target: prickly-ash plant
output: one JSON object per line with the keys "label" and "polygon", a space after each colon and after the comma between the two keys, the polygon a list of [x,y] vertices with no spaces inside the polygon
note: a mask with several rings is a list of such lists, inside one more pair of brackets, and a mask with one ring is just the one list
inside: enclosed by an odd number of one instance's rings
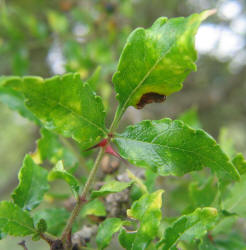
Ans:
{"label": "prickly-ash plant", "polygon": [[[114,235],[118,236],[118,243],[126,250],[155,249],[220,249],[222,242],[217,240],[219,229],[224,222],[234,220],[240,215],[239,203],[241,190],[245,187],[246,162],[240,153],[233,158],[227,156],[216,141],[202,129],[194,128],[180,120],[173,120],[166,118],[159,120],[145,120],[129,126],[121,133],[117,132],[122,117],[129,106],[142,109],[149,103],[163,103],[172,94],[181,90],[183,81],[191,71],[195,71],[197,55],[194,46],[195,35],[201,22],[214,12],[206,11],[185,18],[181,17],[169,19],[161,17],[148,29],[138,28],[130,34],[120,57],[117,69],[112,80],[115,88],[118,104],[112,124],[107,128],[105,124],[105,114],[102,99],[93,92],[89,82],[82,82],[78,73],[70,73],[46,79],[34,76],[21,77],[5,76],[0,77],[0,89],[12,102],[12,108],[16,110],[23,116],[40,126],[41,136],[37,143],[37,150],[25,156],[18,176],[19,184],[12,193],[11,200],[0,202],[0,237],[13,236],[31,236],[34,241],[43,240],[47,242],[52,250],[91,249],[96,246],[99,250],[109,246]],[[165,192],[158,188],[166,176],[174,176],[178,179],[189,172],[190,184],[188,191],[191,204],[178,216],[169,216],[164,212],[169,189]],[[51,190],[54,186],[52,182],[58,179],[65,181],[70,187],[73,195],[63,204],[53,208],[47,201],[51,196]],[[99,150],[93,164],[81,160],[81,155],[77,153],[78,164],[71,168],[71,143],[73,139],[83,152]],[[90,170],[81,177],[76,174],[76,166],[81,168],[85,165]],[[104,174],[103,181],[95,180],[100,164]],[[132,168],[130,164],[143,169],[139,173],[125,168]],[[200,174],[203,168],[208,168],[209,177]],[[112,154],[116,159],[111,163],[105,154]],[[124,166],[123,172],[117,173],[120,161]],[[24,241],[19,244],[28,249]]]}

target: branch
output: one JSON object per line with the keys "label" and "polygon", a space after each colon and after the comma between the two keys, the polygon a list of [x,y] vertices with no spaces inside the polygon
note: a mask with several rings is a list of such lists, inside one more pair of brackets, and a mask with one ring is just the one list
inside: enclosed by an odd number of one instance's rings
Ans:
{"label": "branch", "polygon": [[24,250],[28,250],[28,247],[27,249],[25,242],[26,244],[25,240],[22,241],[17,244],[21,246],[22,246]]}
{"label": "branch", "polygon": [[93,182],[98,168],[101,160],[104,154],[104,148],[100,148],[100,150],[98,154],[93,167],[90,173],[84,188],[82,193],[78,198],[78,200],[66,225],[61,237],[61,240],[64,242],[66,240],[67,236],[70,232],[72,228],[72,226],[82,207],[85,202],[86,204],[86,197]]}

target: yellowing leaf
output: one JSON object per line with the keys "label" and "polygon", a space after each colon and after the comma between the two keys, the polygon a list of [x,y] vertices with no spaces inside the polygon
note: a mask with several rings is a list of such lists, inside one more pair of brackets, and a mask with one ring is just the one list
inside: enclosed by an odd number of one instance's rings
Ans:
{"label": "yellowing leaf", "polygon": [[22,77],[24,78],[14,77],[6,78],[3,86],[11,87],[23,93],[25,97],[26,106],[41,120],[46,128],[54,131],[66,137],[71,137],[80,143],[85,148],[95,145],[101,138],[107,134],[104,122],[105,114],[102,102],[100,97],[96,96],[88,84],[81,81],[79,74],[67,74],[63,76],[56,76],[45,80],[40,77]]}
{"label": "yellowing leaf", "polygon": [[146,249],[149,244],[152,240],[158,236],[158,230],[160,223],[162,215],[161,211],[162,203],[162,198],[163,190],[157,190],[156,192],[149,194],[145,194],[138,200],[134,202],[131,208],[127,212],[128,217],[136,219],[140,221],[140,226],[136,234],[132,243],[131,249],[135,250],[140,249]]}
{"label": "yellowing leaf", "polygon": [[192,70],[196,70],[195,60],[198,58],[194,46],[194,37],[201,22],[214,12],[212,11],[205,11],[199,14],[194,14],[186,18],[181,17],[169,19],[162,17],[156,20],[150,29],[138,28],[131,33],[121,55],[117,70],[113,77],[113,81],[117,94],[120,106],[118,110],[118,115],[120,118],[128,106],[133,106],[141,109],[145,104],[152,102],[160,102],[164,100],[166,96],[178,91],[182,88],[182,83],[186,77]]}

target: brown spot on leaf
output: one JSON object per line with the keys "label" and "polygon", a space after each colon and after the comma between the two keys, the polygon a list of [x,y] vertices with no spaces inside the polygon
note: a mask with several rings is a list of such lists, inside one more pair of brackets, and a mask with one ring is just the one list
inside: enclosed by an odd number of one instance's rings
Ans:
{"label": "brown spot on leaf", "polygon": [[159,103],[164,102],[166,100],[166,96],[165,95],[157,94],[159,93],[150,92],[145,94],[144,94],[141,98],[139,102],[138,102],[136,106],[138,108],[136,109],[141,109],[147,104],[154,103],[152,102]]}

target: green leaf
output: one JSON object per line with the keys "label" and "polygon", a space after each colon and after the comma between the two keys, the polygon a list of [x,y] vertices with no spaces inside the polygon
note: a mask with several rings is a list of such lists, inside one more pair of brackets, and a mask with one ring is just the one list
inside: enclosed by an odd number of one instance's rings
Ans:
{"label": "green leaf", "polygon": [[37,118],[33,115],[31,111],[28,110],[24,104],[24,98],[23,94],[19,93],[19,92],[9,88],[3,87],[2,88],[0,83],[0,101],[5,104],[8,105],[9,108],[16,111],[22,116],[28,119],[37,123],[38,124],[40,123]]}
{"label": "green leaf", "polygon": [[241,181],[237,183],[236,183],[231,187],[230,188],[229,192],[227,192],[227,196],[222,202],[223,209],[224,209],[232,213],[235,213],[242,217],[246,218],[246,205],[245,207],[246,201],[246,191],[245,193],[246,187],[246,175],[242,175],[244,176],[241,176]]}
{"label": "green leaf", "polygon": [[137,166],[148,168],[162,176],[171,175],[183,175],[189,172],[199,170],[205,167],[209,167],[216,173],[220,180],[224,181],[239,180],[239,174],[235,168],[230,162],[229,158],[224,154],[214,139],[202,130],[195,130],[189,127],[180,121],[173,121],[169,119],[163,119],[158,121],[144,121],[135,125],[128,127],[124,133],[115,136],[114,140],[118,147],[120,155],[128,160],[133,164]]}
{"label": "green leaf", "polygon": [[104,205],[100,200],[96,199],[93,200],[85,204],[82,209],[80,214],[82,218],[83,217],[86,217],[88,215],[102,216],[106,216],[106,211]]}
{"label": "green leaf", "polygon": [[40,219],[37,225],[38,232],[42,233],[46,232],[47,228],[47,224],[45,220],[44,219]]}
{"label": "green leaf", "polygon": [[192,241],[195,239],[198,239],[205,235],[207,231],[215,222],[217,218],[218,214],[216,208],[207,207],[205,208],[197,208],[192,214],[184,215],[179,218],[169,227],[165,230],[164,237],[158,244],[158,246],[162,246],[161,250],[167,250],[173,247],[179,240]]}
{"label": "green leaf", "polygon": [[91,198],[94,198],[107,195],[111,193],[115,193],[120,192],[129,187],[132,183],[133,182],[121,182],[113,180],[103,185],[100,189],[96,191],[92,191]]}
{"label": "green leaf", "polygon": [[201,244],[200,242],[199,246],[199,250],[218,250],[218,249],[215,245],[215,243],[210,240],[206,235],[203,240],[202,238]]}
{"label": "green leaf", "polygon": [[245,250],[246,248],[246,244],[243,239],[238,232],[230,232],[229,234],[223,235],[221,236],[223,237],[217,237],[212,241],[207,237],[205,237],[199,246],[199,250]]}
{"label": "green leaf", "polygon": [[4,233],[6,233],[13,236],[22,236],[29,235],[35,233],[35,231],[32,218],[30,216],[26,211],[24,211],[18,206],[11,202],[6,201],[2,201],[0,204],[0,231]]}
{"label": "green leaf", "polygon": [[236,153],[235,148],[234,142],[232,138],[231,139],[231,134],[229,130],[226,128],[221,128],[219,133],[218,140],[219,143],[221,148],[229,157],[233,157],[235,154]]}
{"label": "green leaf", "polygon": [[63,146],[59,139],[58,135],[55,134],[48,130],[44,128],[41,128],[40,132],[41,134],[41,138],[37,140],[38,149],[38,153],[41,161],[49,160],[50,162],[54,164],[58,162],[59,160],[63,160],[65,165],[67,166],[71,166],[75,164],[77,159],[76,158],[68,149]]}
{"label": "green leaf", "polygon": [[107,247],[109,244],[111,240],[114,233],[118,232],[121,228],[124,222],[122,220],[118,218],[109,218],[99,225],[98,232],[96,238],[96,242],[99,249],[103,249]]}
{"label": "green leaf", "polygon": [[47,224],[47,232],[52,234],[56,236],[60,235],[62,233],[63,229],[65,226],[70,214],[68,211],[62,208],[52,208],[50,209],[46,209],[39,211],[36,212],[34,216],[34,220],[35,224],[38,224],[41,219],[45,220]]}
{"label": "green leaf", "polygon": [[181,17],[169,19],[162,17],[156,20],[150,29],[138,28],[131,33],[121,55],[117,70],[113,77],[113,81],[117,94],[120,106],[119,111],[120,118],[128,106],[133,106],[138,107],[141,98],[144,94],[151,93],[168,96],[173,93],[179,91],[182,87],[182,83],[186,77],[192,70],[196,70],[195,60],[198,58],[194,46],[194,37],[201,22],[214,12],[212,11],[205,11],[199,14],[194,14],[186,18]]}
{"label": "green leaf", "polygon": [[49,10],[47,13],[47,16],[49,24],[53,30],[54,31],[58,33],[65,33],[68,29],[68,20],[65,15],[63,15],[58,12],[53,10]]}
{"label": "green leaf", "polygon": [[41,238],[40,234],[41,233],[37,232],[36,233],[32,235],[32,240],[35,241],[39,241]]}
{"label": "green leaf", "polygon": [[202,127],[201,123],[198,116],[197,109],[196,107],[193,107],[187,110],[178,117],[178,120],[180,120],[184,122],[186,124],[195,129],[201,129]]}
{"label": "green leaf", "polygon": [[95,70],[91,76],[87,81],[89,85],[90,85],[92,89],[96,91],[97,87],[98,86],[101,73],[101,66],[98,66]]}
{"label": "green leaf", "polygon": [[132,249],[132,245],[135,239],[137,233],[136,231],[130,232],[128,230],[128,232],[124,229],[122,228],[120,231],[118,239],[120,244],[121,244],[122,247],[128,250],[131,250]]}
{"label": "green leaf", "polygon": [[12,194],[12,197],[15,203],[20,207],[27,210],[31,210],[39,205],[41,202],[45,193],[49,188],[47,177],[48,175],[48,171],[41,167],[35,164],[30,155],[26,155],[25,159],[24,159],[22,167],[19,173],[18,180],[19,178],[19,184]]}
{"label": "green leaf", "polygon": [[162,215],[161,211],[162,205],[162,198],[163,190],[158,190],[155,192],[150,194],[146,194],[142,196],[139,200],[135,201],[131,207],[127,212],[128,217],[136,219],[140,221],[140,226],[134,240],[132,244],[132,250],[142,249],[146,249],[149,244],[154,238],[158,236],[158,232],[161,219]]}
{"label": "green leaf", "polygon": [[136,176],[128,169],[126,171],[128,175],[128,176],[138,187],[139,188],[140,188],[142,193],[148,193],[148,190],[146,186],[141,179]]}
{"label": "green leaf", "polygon": [[214,243],[214,244],[219,247],[216,249],[231,250],[233,249],[238,250],[244,250],[246,249],[246,245],[245,240],[240,234],[240,232],[233,232],[231,231],[230,233],[221,239],[217,237]]}
{"label": "green leaf", "polygon": [[238,220],[238,216],[234,213],[230,213],[230,212],[225,210],[221,210],[221,211],[219,215],[220,216],[216,223],[213,227],[211,231],[211,234],[215,237],[217,238],[218,235],[226,234],[230,233],[232,228],[233,228],[237,220]]}
{"label": "green leaf", "polygon": [[71,137],[80,143],[84,149],[94,145],[99,141],[101,137],[107,134],[104,122],[105,118],[105,114],[102,102],[100,97],[96,96],[88,84],[81,81],[79,74],[72,74],[70,73],[63,76],[56,76],[45,80],[39,77],[35,77],[11,78],[4,83],[4,86],[10,87],[23,93],[25,97],[25,104],[43,123],[46,128],[54,131],[66,137]]}
{"label": "green leaf", "polygon": [[145,174],[145,179],[146,177],[145,183],[146,187],[147,187],[149,192],[151,192],[155,191],[155,188],[156,178],[159,176],[150,169],[146,169]]}
{"label": "green leaf", "polygon": [[242,175],[246,173],[246,160],[245,160],[243,155],[242,153],[238,153],[232,160],[232,162],[237,169],[241,176]]}
{"label": "green leaf", "polygon": [[72,191],[76,197],[79,191],[80,187],[78,180],[71,174],[64,169],[63,162],[61,161],[59,161],[55,166],[49,173],[48,178],[49,181],[53,181],[57,179],[62,179],[70,186]]}
{"label": "green leaf", "polygon": [[217,187],[214,182],[214,179],[211,175],[211,177],[205,180],[204,183],[203,183],[199,185],[198,182],[192,182],[189,186],[189,194],[192,201],[193,207],[206,207],[211,205],[215,198],[217,194]]}

